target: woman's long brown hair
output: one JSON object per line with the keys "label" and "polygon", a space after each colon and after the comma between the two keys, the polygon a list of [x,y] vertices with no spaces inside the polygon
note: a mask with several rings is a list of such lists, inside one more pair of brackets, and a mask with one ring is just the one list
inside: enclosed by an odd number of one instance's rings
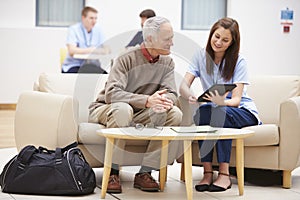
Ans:
{"label": "woman's long brown hair", "polygon": [[[222,27],[226,29],[229,29],[231,33],[232,39],[231,45],[228,47],[221,61],[219,69],[221,73],[222,78],[226,81],[228,81],[232,78],[238,58],[240,46],[240,37],[239,26],[236,20],[226,17],[219,20],[212,26],[207,43],[206,50],[206,69],[208,74],[213,74],[214,58],[215,58],[214,51],[212,48],[211,43],[211,39],[214,33],[218,28]],[[224,60],[225,60],[224,68],[222,68]]]}

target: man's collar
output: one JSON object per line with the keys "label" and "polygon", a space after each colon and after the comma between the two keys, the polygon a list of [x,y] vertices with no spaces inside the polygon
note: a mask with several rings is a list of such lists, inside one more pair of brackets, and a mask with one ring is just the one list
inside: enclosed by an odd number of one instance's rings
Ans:
{"label": "man's collar", "polygon": [[146,59],[147,59],[149,63],[154,63],[158,61],[159,59],[159,54],[156,58],[152,58],[152,57],[146,48],[143,42],[141,45],[141,49],[142,53]]}

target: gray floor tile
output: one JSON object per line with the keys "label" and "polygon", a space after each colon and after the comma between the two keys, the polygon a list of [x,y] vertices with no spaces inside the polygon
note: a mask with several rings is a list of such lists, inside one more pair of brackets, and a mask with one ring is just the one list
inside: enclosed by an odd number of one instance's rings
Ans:
{"label": "gray floor tile", "polygon": [[0,200],[13,200],[13,197],[9,194],[4,193],[0,192]]}
{"label": "gray floor tile", "polygon": [[[100,195],[101,191],[99,188],[96,188],[94,193],[89,195],[79,196],[51,196],[33,195],[20,195],[14,194],[12,195],[15,200],[59,200],[63,199],[68,200],[98,200],[100,199]],[[106,195],[106,199],[116,199],[110,195]]]}

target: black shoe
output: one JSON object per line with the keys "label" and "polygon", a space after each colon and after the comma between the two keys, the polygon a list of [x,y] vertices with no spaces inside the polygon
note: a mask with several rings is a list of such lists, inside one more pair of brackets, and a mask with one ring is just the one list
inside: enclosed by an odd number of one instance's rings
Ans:
{"label": "black shoe", "polygon": [[[200,185],[195,185],[195,187],[196,191],[200,192],[209,191],[210,185],[211,184],[198,184]],[[206,171],[208,172],[204,172],[204,174],[209,173],[213,174],[213,172],[211,171]]]}
{"label": "black shoe", "polygon": [[[226,188],[225,188],[212,184],[209,186],[209,191],[212,192],[221,192],[226,191],[226,190],[231,188],[232,184],[231,179],[229,178],[230,182],[230,185]],[[229,175],[230,174],[220,173],[218,174],[221,175],[219,174],[224,175],[229,177]]]}
{"label": "black shoe", "polygon": [[206,184],[198,184],[200,185],[195,185],[195,187],[196,191],[200,192],[209,191],[210,185]]}
{"label": "black shoe", "polygon": [[221,192],[226,191],[226,190],[231,188],[231,184],[226,188],[224,188],[213,184],[209,186],[209,190],[207,191],[214,192]]}

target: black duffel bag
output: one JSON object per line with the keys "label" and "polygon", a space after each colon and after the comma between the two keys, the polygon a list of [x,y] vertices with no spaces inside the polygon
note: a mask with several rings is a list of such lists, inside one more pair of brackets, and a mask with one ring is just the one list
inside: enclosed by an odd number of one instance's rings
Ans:
{"label": "black duffel bag", "polygon": [[30,194],[53,195],[80,195],[93,193],[96,186],[96,182],[95,173],[86,161],[81,151],[77,146],[76,142],[62,148],[56,148],[56,150],[49,150],[43,147],[39,147],[38,149],[31,145],[24,147],[20,152],[20,153],[10,160],[5,166],[0,176],[0,183],[2,191],[8,193]]}

